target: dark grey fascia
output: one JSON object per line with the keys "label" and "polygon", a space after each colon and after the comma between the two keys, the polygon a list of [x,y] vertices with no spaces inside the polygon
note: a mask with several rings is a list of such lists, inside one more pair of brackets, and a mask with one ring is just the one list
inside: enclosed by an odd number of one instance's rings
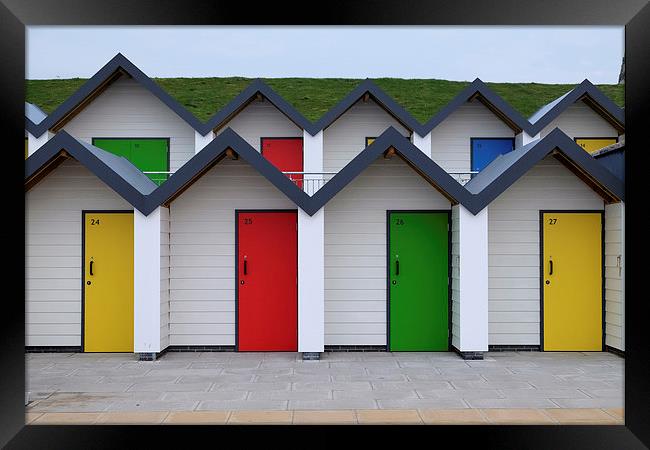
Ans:
{"label": "dark grey fascia", "polygon": [[422,126],[420,134],[423,136],[430,132],[456,110],[476,94],[480,95],[520,130],[527,130],[531,124],[520,114],[515,110],[500,96],[493,91],[484,83],[480,79],[476,78],[472,83],[465,88],[450,102]]}
{"label": "dark grey fascia", "polygon": [[421,124],[414,118],[400,105],[396,102],[378,86],[370,80],[368,78],[362,82],[338,103],[321,117],[313,126],[310,134],[314,135],[330,126],[334,122],[356,103],[360,99],[367,93],[378,103],[408,129],[420,133]]}
{"label": "dark grey fascia", "polygon": [[64,131],[61,131],[25,160],[25,184],[65,151],[73,158],[89,170],[131,205],[145,215],[149,213],[146,208],[146,199],[156,186],[146,175],[124,158],[118,157],[86,143],[82,143]]}
{"label": "dark grey fascia", "polygon": [[532,168],[536,164],[555,150],[557,150],[590,177],[595,182],[618,199],[624,200],[624,182],[612,173],[557,127],[546,136],[510,153],[497,158],[464,186],[475,196],[477,212],[488,206],[495,199]]}
{"label": "dark grey fascia", "polygon": [[434,184],[450,198],[463,205],[469,210],[476,214],[480,209],[475,211],[473,195],[458,182],[393,127],[388,127],[371,145],[367,147],[312,196],[311,209],[307,212],[311,215],[323,207],[339,192],[351,182],[388,149],[392,147],[408,163],[418,170],[425,177]]}
{"label": "dark grey fascia", "polygon": [[232,149],[237,155],[248,163],[300,208],[309,214],[311,198],[265,158],[253,147],[230,128],[226,128],[222,133],[217,136],[148,196],[145,214],[148,214],[159,206],[169,201],[189,186],[196,178],[200,176],[213,165],[225,157],[227,149]]}
{"label": "dark grey fascia", "polygon": [[38,137],[54,126],[79,104],[90,95],[120,69],[125,72],[153,94],[190,126],[197,131],[202,130],[202,123],[190,112],[183,107],[137,67],[119,52],[91,78],[61,104],[39,124],[35,124],[26,118],[26,127],[31,134]]}
{"label": "dark grey fascia", "polygon": [[533,136],[537,134],[570,106],[579,100],[584,96],[587,96],[615,120],[619,128],[624,128],[625,120],[624,109],[619,107],[599,89],[586,79],[573,89],[559,98],[542,108],[531,117],[534,118],[543,108],[553,105],[530,125],[526,131],[529,135]]}
{"label": "dark grey fascia", "polygon": [[282,97],[278,94],[269,86],[260,79],[256,79],[224,107],[213,115],[201,128],[200,133],[204,135],[221,126],[231,119],[234,114],[245,105],[259,93],[269,101],[295,124],[302,129],[307,131],[312,135],[316,134],[313,129],[313,124],[308,120]]}

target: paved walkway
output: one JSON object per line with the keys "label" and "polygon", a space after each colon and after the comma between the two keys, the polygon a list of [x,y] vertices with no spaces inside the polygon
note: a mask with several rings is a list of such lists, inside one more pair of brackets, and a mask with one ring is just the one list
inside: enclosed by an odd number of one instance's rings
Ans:
{"label": "paved walkway", "polygon": [[509,423],[622,423],[624,359],[609,353],[581,353],[499,352],[487,353],[484,361],[465,361],[452,353],[325,353],[320,361],[302,361],[297,353],[168,353],[155,362],[138,361],[130,354],[27,354],[28,388],[30,392],[27,423],[275,423]]}

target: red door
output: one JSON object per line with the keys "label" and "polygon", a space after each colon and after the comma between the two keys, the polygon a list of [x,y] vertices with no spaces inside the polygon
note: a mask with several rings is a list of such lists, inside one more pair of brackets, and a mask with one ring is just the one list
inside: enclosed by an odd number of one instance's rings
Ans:
{"label": "red door", "polygon": [[297,212],[237,212],[238,237],[237,242],[238,272],[237,276],[238,304],[237,322],[238,326],[238,351],[297,351]]}
{"label": "red door", "polygon": [[[262,138],[262,153],[264,157],[282,172],[303,172],[303,142],[302,138]],[[302,188],[303,180],[303,176],[298,174],[288,174],[287,176],[295,182],[298,187]]]}

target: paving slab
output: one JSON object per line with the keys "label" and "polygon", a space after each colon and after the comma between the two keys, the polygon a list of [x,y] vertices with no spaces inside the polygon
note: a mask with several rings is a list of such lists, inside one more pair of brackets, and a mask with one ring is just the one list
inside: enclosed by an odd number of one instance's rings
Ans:
{"label": "paving slab", "polygon": [[293,411],[236,411],[231,413],[227,424],[254,424],[277,425],[291,424],[293,420]]}
{"label": "paving slab", "polygon": [[145,401],[140,401],[126,400],[124,401],[117,401],[109,405],[106,411],[186,411],[194,410],[199,403],[199,401],[167,401],[163,400]]}
{"label": "paving slab", "polygon": [[311,424],[316,425],[325,425],[330,424],[335,425],[348,425],[357,423],[357,418],[355,410],[323,411],[305,411],[295,410],[293,413],[293,425],[307,425]]}
{"label": "paving slab", "polygon": [[466,400],[454,398],[431,398],[427,399],[386,399],[376,400],[380,409],[458,409],[469,408]]}
{"label": "paving slab", "polygon": [[325,390],[303,391],[281,390],[269,390],[265,391],[254,391],[249,393],[247,399],[250,400],[327,400],[332,398],[332,394],[331,391]]}
{"label": "paving slab", "polygon": [[368,391],[373,389],[370,381],[351,381],[349,382],[297,382],[292,384],[292,390],[299,391],[327,390],[328,391],[339,390],[356,391],[363,390]]}
{"label": "paving slab", "polygon": [[[29,414],[86,412],[103,414],[111,408],[139,411],[148,405],[159,410],[169,403],[169,410],[195,407],[204,411],[238,411],[298,409],[307,413],[318,411],[348,412],[357,409],[391,409],[429,411],[435,410],[456,411],[471,408],[475,410],[516,409],[596,409],[622,422],[624,359],[615,355],[599,353],[488,352],[484,361],[464,361],[454,353],[334,352],[325,352],[319,361],[303,361],[298,353],[170,352],[155,361],[138,361],[134,354],[26,354],[27,380],[31,402],[27,408]],[[467,420],[481,422],[486,417],[467,414]],[[430,421],[444,419],[431,413]]]}
{"label": "paving slab", "polygon": [[418,411],[412,410],[359,410],[357,413],[358,424],[422,424],[424,423]]}
{"label": "paving slab", "polygon": [[420,416],[425,424],[436,425],[470,425],[487,424],[488,422],[486,416],[479,410],[471,409],[442,410],[438,409],[430,410],[424,409],[419,411]]}
{"label": "paving slab", "polygon": [[251,411],[270,410],[287,410],[288,402],[287,400],[207,400],[199,403],[195,410],[247,410]]}
{"label": "paving slab", "polygon": [[331,400],[290,400],[289,403],[288,408],[292,410],[345,410],[368,409],[378,409],[377,401],[370,399],[333,399]]}
{"label": "paving slab", "polygon": [[467,399],[466,401],[470,408],[489,409],[489,408],[504,409],[531,408],[553,408],[558,406],[550,400],[545,398],[509,398],[497,399],[478,398],[474,399]]}
{"label": "paving slab", "polygon": [[195,392],[164,392],[159,395],[161,395],[160,400],[171,401],[191,401],[224,400],[245,400],[249,393],[246,391],[239,391],[229,390],[227,391]]}
{"label": "paving slab", "polygon": [[490,398],[497,399],[506,397],[502,392],[496,389],[445,389],[423,390],[418,389],[417,392],[420,398],[426,399],[445,398],[468,399]]}
{"label": "paving slab", "polygon": [[144,392],[148,391],[161,392],[172,392],[183,391],[187,392],[208,391],[213,384],[212,382],[192,383],[159,383],[145,382],[143,383],[135,383],[130,386],[128,390],[131,392],[137,391]]}
{"label": "paving slab", "polygon": [[171,411],[166,417],[163,422],[164,424],[175,425],[215,425],[226,424],[229,416],[229,411]]}
{"label": "paving slab", "polygon": [[227,383],[215,383],[209,391],[237,390],[235,391],[257,391],[280,390],[291,390],[291,383],[285,382],[243,382],[245,383],[237,382],[231,383],[225,382]]}

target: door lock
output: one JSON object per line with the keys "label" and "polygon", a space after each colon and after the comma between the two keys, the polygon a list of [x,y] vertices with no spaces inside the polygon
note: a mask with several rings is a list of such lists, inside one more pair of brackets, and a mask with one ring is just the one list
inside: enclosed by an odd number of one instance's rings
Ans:
{"label": "door lock", "polygon": [[546,285],[550,285],[550,280],[546,280],[545,283]]}

